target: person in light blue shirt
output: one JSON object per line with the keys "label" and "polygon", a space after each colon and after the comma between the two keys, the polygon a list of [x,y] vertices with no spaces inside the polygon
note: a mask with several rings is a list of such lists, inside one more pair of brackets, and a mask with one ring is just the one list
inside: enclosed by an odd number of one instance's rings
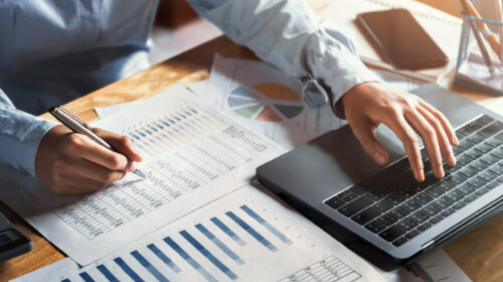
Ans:
{"label": "person in light blue shirt", "polygon": [[[0,114],[0,163],[7,164],[35,176],[56,193],[73,194],[96,191],[123,177],[141,158],[127,138],[97,128],[96,133],[117,148],[119,153],[109,152],[83,135],[72,133],[61,125],[36,117],[51,106],[62,104],[148,67],[148,37],[156,12],[159,0],[137,0],[133,1],[111,0],[1,0],[0,5]],[[423,166],[415,131],[420,134],[425,144],[436,176],[443,177],[442,158],[450,165],[456,164],[451,147],[458,142],[449,123],[443,115],[416,96],[400,92],[382,83],[361,62],[348,34],[334,23],[322,19],[312,12],[303,0],[188,0],[199,14],[217,26],[235,42],[248,47],[264,60],[273,64],[288,74],[325,85],[330,91],[330,98],[334,111],[345,117],[365,149],[375,161],[383,165],[388,159],[387,152],[373,133],[382,122],[392,129],[402,141],[417,180],[422,181],[424,177]]]}

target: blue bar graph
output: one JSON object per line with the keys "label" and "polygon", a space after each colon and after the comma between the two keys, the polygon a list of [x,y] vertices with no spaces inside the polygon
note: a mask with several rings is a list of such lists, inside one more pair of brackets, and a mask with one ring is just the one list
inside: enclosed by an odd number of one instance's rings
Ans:
{"label": "blue bar graph", "polygon": [[157,279],[162,282],[169,282],[169,280],[163,275],[144,257],[137,251],[136,250],[131,252],[131,255]]}
{"label": "blue bar graph", "polygon": [[169,237],[167,237],[163,240],[176,252],[195,269],[204,277],[209,281],[212,282],[219,282],[209,273],[198,263],[188,254],[175,242]]}
{"label": "blue bar graph", "polygon": [[211,221],[226,234],[232,239],[236,242],[241,246],[244,246],[246,243],[236,234],[230,229],[221,221],[218,218],[214,217],[210,219],[212,220]]}
{"label": "blue bar graph", "polygon": [[240,208],[262,225],[281,240],[282,241],[287,244],[290,245],[292,244],[292,241],[282,233],[273,226],[270,224],[257,214],[250,208],[246,205],[244,205],[240,207]]}
{"label": "blue bar graph", "polygon": [[179,273],[181,270],[176,264],[159,249],[153,244],[149,244],[147,247],[162,261],[176,273]]}
{"label": "blue bar graph", "polygon": [[78,275],[86,282],[95,282],[95,281],[87,272],[83,272]]}
{"label": "blue bar graph", "polygon": [[213,264],[218,268],[232,280],[236,280],[237,276],[225,265],[210,252],[185,230],[178,232],[195,248],[203,255]]}
{"label": "blue bar graph", "polygon": [[109,280],[107,281],[114,282],[119,282],[119,281],[108,269],[105,265],[101,264],[97,266],[97,269]]}
{"label": "blue bar graph", "polygon": [[131,269],[122,258],[119,257],[114,259],[115,263],[134,281],[137,282],[144,282],[144,280],[137,275],[135,271]]}
{"label": "blue bar graph", "polygon": [[195,227],[210,240],[225,253],[232,259],[238,263],[240,265],[244,264],[244,261],[236,254],[221,241],[217,238],[214,235],[214,234],[201,224],[197,224]]}
{"label": "blue bar graph", "polygon": [[247,232],[263,245],[270,250],[274,252],[276,252],[278,249],[254,229],[245,222],[231,211],[225,212],[227,213],[225,214],[239,225]]}

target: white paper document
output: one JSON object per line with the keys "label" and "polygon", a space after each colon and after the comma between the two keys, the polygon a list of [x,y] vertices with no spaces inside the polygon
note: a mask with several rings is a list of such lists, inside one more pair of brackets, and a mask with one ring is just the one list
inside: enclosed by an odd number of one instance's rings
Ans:
{"label": "white paper document", "polygon": [[196,209],[246,184],[254,174],[257,166],[277,156],[282,152],[276,144],[241,127],[203,103],[184,87],[175,86],[173,95],[164,95],[162,100],[151,100],[132,111],[119,113],[93,125],[129,136],[145,159],[138,167],[147,177],[143,180],[131,173],[122,180],[102,191],[81,197],[56,196],[33,178],[7,168],[0,170],[3,187],[0,191],[0,197],[51,242],[81,265],[86,265],[143,237]]}
{"label": "white paper document", "polygon": [[372,267],[298,213],[288,209],[252,186],[246,186],[152,234],[101,260],[81,269],[62,260],[60,267],[45,268],[15,280],[15,282],[46,281],[207,281],[265,281],[275,282],[308,281],[328,282],[373,281],[377,282],[385,280]]}
{"label": "white paper document", "polygon": [[[306,107],[301,99],[302,85],[298,79],[288,76],[280,70],[265,62],[223,58],[217,55],[214,60],[208,83],[203,97],[218,109],[233,117],[236,121],[265,135],[289,149],[307,142],[331,130],[336,129],[346,123],[336,117],[328,104],[313,108]],[[385,81],[396,88],[406,92],[411,91],[418,87],[422,82],[390,72],[375,70],[376,74]]]}

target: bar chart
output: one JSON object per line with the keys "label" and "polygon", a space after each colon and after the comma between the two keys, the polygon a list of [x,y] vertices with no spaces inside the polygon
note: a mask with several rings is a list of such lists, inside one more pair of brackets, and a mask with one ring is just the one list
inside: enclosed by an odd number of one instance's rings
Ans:
{"label": "bar chart", "polygon": [[[257,244],[262,245],[265,251],[276,252],[281,248],[294,244],[287,236],[258,214],[254,209],[247,205],[242,205],[235,211],[228,211],[223,214],[209,218],[207,222],[199,223],[164,237],[160,240],[150,243],[142,248],[135,249],[114,258],[110,261],[101,262],[90,269],[79,273],[77,278],[88,282],[105,280],[112,281],[149,281],[153,278],[159,281],[169,281],[178,274],[192,270],[196,271],[201,277],[210,282],[221,281],[222,274],[229,281],[235,281],[240,278],[232,268],[248,264],[238,253],[243,246]],[[182,260],[183,266],[175,262],[174,257]],[[72,277],[60,280],[65,282],[74,281]],[[281,244],[272,243],[272,237],[276,238]],[[240,237],[249,234],[246,241]],[[229,227],[232,222],[236,223],[233,227]],[[263,228],[258,231],[257,224]],[[170,273],[169,277],[164,273]],[[229,223],[224,223],[225,219]],[[227,240],[224,236],[229,236]],[[219,270],[214,274],[215,270]]]}
{"label": "bar chart", "polygon": [[275,282],[323,282],[382,281],[373,269],[335,240],[297,213],[288,209],[250,185],[246,185],[232,193],[196,211],[142,239],[85,267],[81,268],[68,258],[31,274],[16,282],[55,281],[69,282],[116,281],[200,281],[205,282],[228,281],[254,282],[258,281]]}

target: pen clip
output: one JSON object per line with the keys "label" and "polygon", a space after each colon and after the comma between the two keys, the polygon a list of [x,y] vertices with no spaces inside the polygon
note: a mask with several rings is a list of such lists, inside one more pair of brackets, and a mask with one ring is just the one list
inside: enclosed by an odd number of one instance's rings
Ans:
{"label": "pen clip", "polygon": [[72,118],[77,122],[83,126],[88,129],[91,129],[86,122],[85,122],[78,117],[65,107],[63,106],[59,106],[58,108],[63,112]]}

